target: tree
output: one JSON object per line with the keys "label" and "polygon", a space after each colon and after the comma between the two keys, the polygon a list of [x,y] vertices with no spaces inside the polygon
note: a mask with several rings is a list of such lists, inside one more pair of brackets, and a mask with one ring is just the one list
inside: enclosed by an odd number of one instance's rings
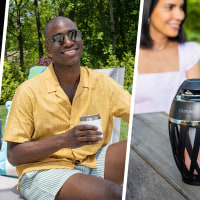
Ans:
{"label": "tree", "polygon": [[38,1],[36,0],[34,0],[35,9],[35,13],[37,25],[38,39],[39,56],[40,58],[44,55],[43,51],[42,38],[41,28],[40,17],[38,5]]}
{"label": "tree", "polygon": [[17,9],[16,11],[16,15],[17,29],[17,35],[19,47],[20,53],[20,65],[23,70],[24,63],[24,59],[23,46],[23,38],[21,28],[22,24],[21,26],[21,11],[20,7],[22,6],[22,0],[19,1],[15,0],[15,5]]}
{"label": "tree", "polygon": [[[18,83],[28,78],[28,70],[27,66],[37,65],[37,61],[42,55],[46,55],[45,48],[44,29],[49,20],[59,15],[62,15],[70,18],[78,25],[78,29],[82,31],[82,37],[84,44],[84,50],[81,59],[81,64],[90,68],[119,67],[126,66],[126,74],[125,78],[126,88],[130,88],[133,75],[134,57],[136,45],[137,29],[139,10],[139,0],[129,1],[131,0],[95,0],[41,0],[10,0],[7,33],[6,48],[7,46],[7,65],[23,72]],[[8,69],[5,73],[11,72]],[[8,77],[7,73],[4,77]],[[6,92],[5,90],[1,92]]]}
{"label": "tree", "polygon": [[115,55],[115,35],[114,22],[113,11],[113,7],[112,0],[109,0],[109,3],[110,7],[109,5],[110,9],[110,19],[111,33],[112,42],[113,46],[113,51]]}

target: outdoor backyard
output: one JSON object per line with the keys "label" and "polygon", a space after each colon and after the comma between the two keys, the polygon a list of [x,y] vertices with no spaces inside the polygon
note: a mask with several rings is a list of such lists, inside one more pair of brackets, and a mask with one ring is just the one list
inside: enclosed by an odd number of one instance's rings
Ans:
{"label": "outdoor backyard", "polygon": [[[7,111],[5,104],[7,100],[12,100],[14,94],[17,87],[23,82],[28,79],[28,75],[30,67],[38,65],[38,59],[46,56],[44,33],[45,26],[49,20],[57,16],[66,16],[73,20],[81,31],[84,44],[84,50],[81,59],[81,66],[86,66],[91,69],[112,68],[116,68],[125,67],[124,88],[131,93],[132,89],[134,65],[138,22],[140,1],[122,1],[118,0],[100,1],[76,1],[62,0],[58,1],[34,0],[29,1],[27,0],[18,1],[10,0],[9,3],[8,22],[6,40],[6,44],[3,71],[0,105],[0,118],[2,121],[2,135],[4,134]],[[128,129],[128,124],[122,120],[121,123],[121,129],[120,140],[127,139]]]}

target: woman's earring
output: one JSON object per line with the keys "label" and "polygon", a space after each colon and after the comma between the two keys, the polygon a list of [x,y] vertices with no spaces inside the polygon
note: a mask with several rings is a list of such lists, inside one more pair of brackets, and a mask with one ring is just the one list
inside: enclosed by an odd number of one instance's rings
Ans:
{"label": "woman's earring", "polygon": [[150,18],[148,18],[148,24],[150,24]]}

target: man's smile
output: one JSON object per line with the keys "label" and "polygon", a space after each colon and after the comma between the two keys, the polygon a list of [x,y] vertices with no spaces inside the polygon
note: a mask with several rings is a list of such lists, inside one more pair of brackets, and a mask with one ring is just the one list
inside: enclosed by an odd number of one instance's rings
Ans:
{"label": "man's smile", "polygon": [[61,53],[62,54],[64,54],[70,56],[74,56],[76,54],[79,49],[77,46],[76,48],[72,48],[63,50]]}

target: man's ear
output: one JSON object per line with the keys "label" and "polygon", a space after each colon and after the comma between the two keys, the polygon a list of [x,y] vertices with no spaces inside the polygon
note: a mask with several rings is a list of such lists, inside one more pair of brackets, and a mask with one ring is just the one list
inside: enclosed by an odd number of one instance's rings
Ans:
{"label": "man's ear", "polygon": [[47,43],[45,43],[46,52],[49,54],[51,54],[49,47],[49,44]]}

